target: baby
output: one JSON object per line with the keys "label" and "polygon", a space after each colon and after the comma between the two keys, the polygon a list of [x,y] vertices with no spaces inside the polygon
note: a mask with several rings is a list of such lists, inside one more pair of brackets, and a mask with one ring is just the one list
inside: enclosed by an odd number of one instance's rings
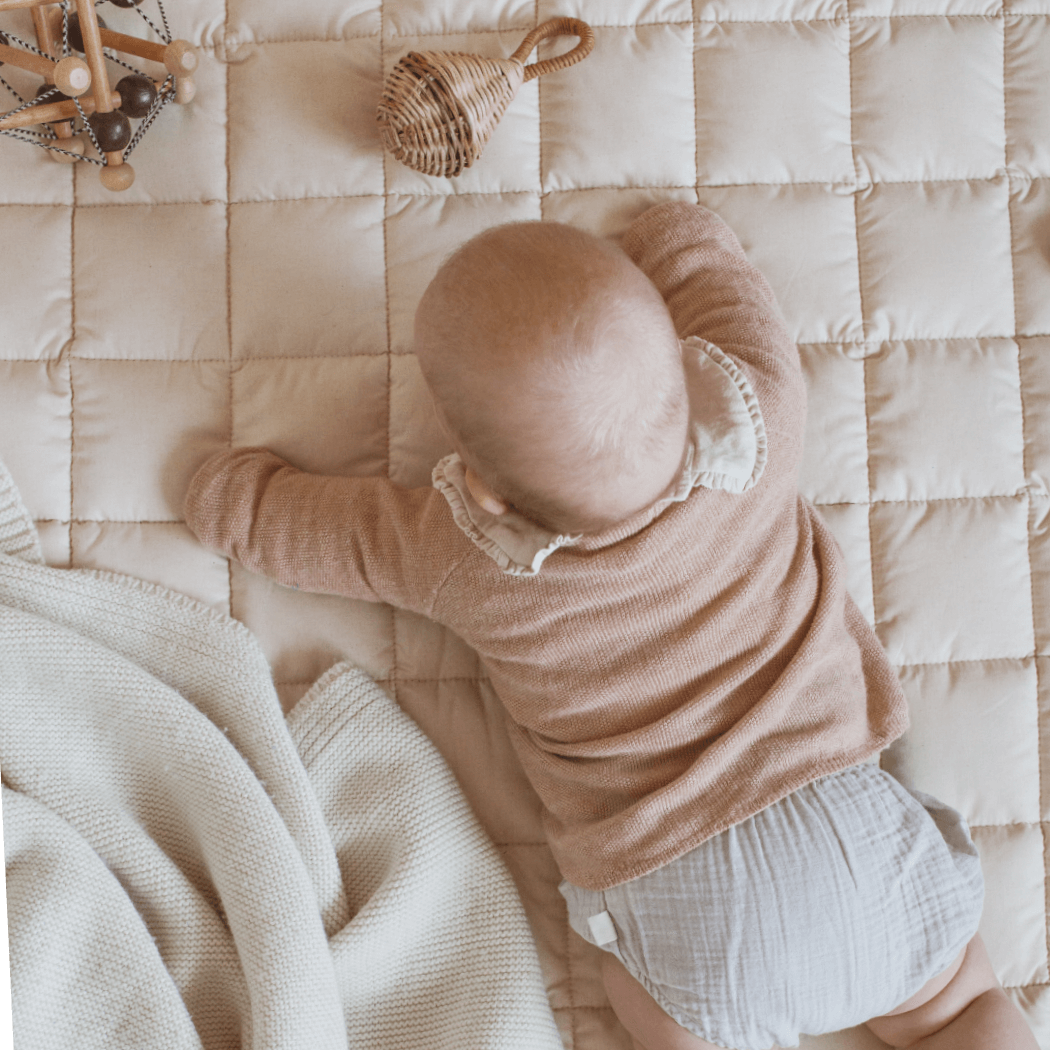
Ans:
{"label": "baby", "polygon": [[868,760],[907,728],[904,695],[877,638],[846,592],[842,554],[814,509],[796,493],[806,402],[799,359],[767,285],[722,220],[700,206],[667,202],[634,221],[620,248],[565,225],[529,222],[490,229],[453,253],[427,289],[416,313],[415,350],[453,452],[434,468],[434,488],[404,489],[384,479],[309,476],[263,449],[237,449],[212,457],[192,480],[186,521],[204,543],[287,585],[402,606],[449,626],[477,651],[504,706],[515,750],[538,795],[573,929],[603,950],[603,977],[611,1005],[640,1050],[763,1050],[863,1022],[893,1047],[1035,1050],[1035,1039],[997,981],[977,931],[984,895],[978,858],[961,816],[928,796],[909,791]]}

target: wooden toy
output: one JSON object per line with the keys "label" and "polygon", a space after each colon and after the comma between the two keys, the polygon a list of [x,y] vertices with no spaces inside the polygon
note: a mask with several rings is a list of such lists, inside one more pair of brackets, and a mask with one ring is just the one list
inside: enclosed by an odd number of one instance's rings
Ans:
{"label": "wooden toy", "polygon": [[[507,107],[523,83],[541,75],[570,66],[586,57],[593,48],[594,36],[590,26],[576,18],[554,18],[532,29],[509,59],[495,59],[455,52],[410,52],[396,64],[385,84],[376,116],[382,145],[397,159],[423,174],[456,176],[478,158]],[[568,53],[525,67],[524,61],[541,39],[566,34],[579,36],[580,43]]]}
{"label": "wooden toy", "polygon": [[[0,66],[7,63],[45,78],[35,98],[26,101],[0,74],[0,81],[21,102],[17,108],[0,114],[0,133],[47,149],[52,158],[69,164],[81,159],[99,165],[102,185],[116,191],[131,186],[135,172],[126,160],[164,105],[171,101],[184,104],[192,100],[196,90],[191,75],[198,65],[197,52],[189,42],[171,38],[161,0],[156,0],[163,28],[159,28],[139,8],[143,0],[110,0],[117,7],[134,9],[164,42],[158,42],[111,30],[96,14],[94,0],[0,0],[0,12],[30,8],[37,39],[36,46],[0,30]],[[165,69],[160,79],[155,79],[112,52],[155,62]],[[106,63],[115,63],[131,71],[113,86]],[[98,153],[97,159],[86,154],[85,135]],[[133,135],[129,117],[143,121]],[[28,130],[42,124],[44,131]]]}

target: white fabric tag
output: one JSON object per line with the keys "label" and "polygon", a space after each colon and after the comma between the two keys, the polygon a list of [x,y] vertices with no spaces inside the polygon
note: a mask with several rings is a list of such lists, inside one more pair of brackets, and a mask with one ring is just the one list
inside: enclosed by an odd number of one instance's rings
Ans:
{"label": "white fabric tag", "polygon": [[617,941],[617,934],[610,915],[606,910],[588,918],[588,925],[597,945],[600,946]]}

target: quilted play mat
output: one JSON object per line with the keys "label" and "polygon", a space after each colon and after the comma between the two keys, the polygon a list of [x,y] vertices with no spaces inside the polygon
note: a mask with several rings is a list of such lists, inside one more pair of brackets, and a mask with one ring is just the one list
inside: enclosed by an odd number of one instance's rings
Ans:
{"label": "quilted play mat", "polygon": [[[474,654],[450,632],[392,608],[284,589],[200,547],[180,517],[188,480],[208,455],[227,446],[264,445],[311,472],[384,475],[404,486],[427,486],[433,464],[449,451],[433,416],[411,347],[414,306],[445,254],[477,231],[514,219],[562,220],[615,239],[648,205],[668,199],[699,201],[724,217],[773,286],[802,357],[810,400],[802,491],[817,504],[847,556],[852,592],[896,665],[911,705],[912,728],[879,759],[895,776],[958,807],[972,825],[988,885],[981,931],[1000,979],[1050,1050],[1047,889],[1050,806],[1050,0],[308,0],[168,0],[169,36],[189,40],[199,57],[192,100],[163,106],[135,145],[130,186],[109,190],[92,159],[57,164],[36,145],[0,135],[0,450],[54,566],[116,570],[184,593],[243,622],[260,642],[287,712],[334,663],[348,660],[372,676],[437,746],[513,876],[535,940],[550,1005],[568,1050],[629,1050],[602,991],[595,950],[569,930],[535,799],[513,757],[496,700]],[[582,18],[595,38],[586,60],[522,83],[477,159],[454,177],[421,174],[384,151],[375,116],[385,77],[408,51],[458,51],[503,60],[546,18]],[[163,41],[164,27],[144,0],[154,26],[110,2],[97,7],[110,32]],[[803,1042],[821,1050],[875,1050],[881,1043],[862,1028]],[[0,32],[33,41],[32,12],[1,4]],[[33,75],[6,62],[0,76],[31,96]],[[531,60],[555,57],[576,45],[567,37],[542,42]],[[164,68],[125,53],[121,58],[163,80]]]}

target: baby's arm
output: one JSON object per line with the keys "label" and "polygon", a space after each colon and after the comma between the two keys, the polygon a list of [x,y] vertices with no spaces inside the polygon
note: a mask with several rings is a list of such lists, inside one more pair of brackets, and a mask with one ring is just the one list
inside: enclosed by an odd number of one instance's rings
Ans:
{"label": "baby's arm", "polygon": [[666,202],[650,208],[630,225],[622,242],[624,250],[655,285],[666,302],[680,337],[698,335],[762,373],[781,372],[785,363],[799,371],[798,350],[785,328],[775,297],[766,279],[747,259],[734,233],[724,221],[705,207],[684,202]]}
{"label": "baby's arm", "polygon": [[442,527],[448,512],[443,497],[433,489],[405,489],[382,478],[351,478],[305,474],[263,448],[241,448],[218,454],[207,461],[192,479],[185,503],[186,523],[205,545],[238,560],[247,568],[286,585],[309,591],[339,594],[369,601],[381,601],[427,614],[450,566],[463,554],[455,547],[458,531]]}

